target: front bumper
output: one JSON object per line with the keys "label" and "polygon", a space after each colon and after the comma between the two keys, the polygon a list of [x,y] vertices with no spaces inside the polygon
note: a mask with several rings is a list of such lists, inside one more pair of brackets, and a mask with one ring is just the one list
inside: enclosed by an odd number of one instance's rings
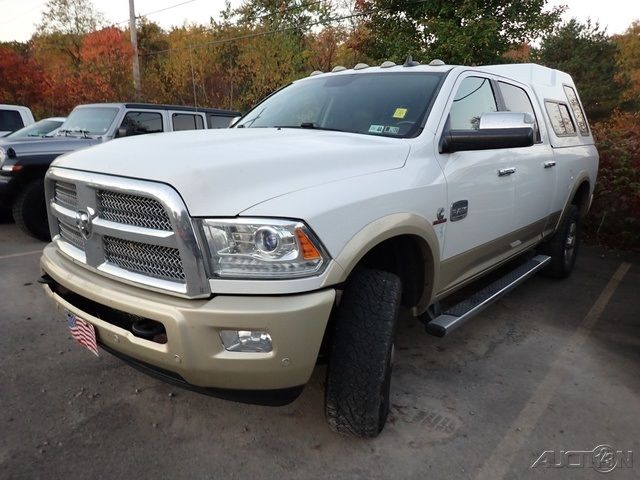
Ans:
{"label": "front bumper", "polygon": [[[45,283],[44,290],[60,309],[66,309],[94,325],[99,341],[107,350],[136,364],[167,373],[198,389],[206,388],[251,391],[291,389],[305,384],[311,376],[335,297],[335,290],[327,289],[310,293],[284,296],[217,296],[210,299],[188,300],[140,289],[100,276],[72,262],[61,254],[50,244],[44,250],[41,262],[42,269],[56,284],[73,293],[68,297]],[[92,312],[85,306],[95,304],[162,323],[166,331],[166,343],[159,343],[137,337],[130,331],[109,321],[108,315]],[[268,332],[272,336],[273,350],[268,353],[238,353],[225,351],[219,336],[220,329],[259,330]],[[81,298],[88,301],[74,302],[73,298]]]}

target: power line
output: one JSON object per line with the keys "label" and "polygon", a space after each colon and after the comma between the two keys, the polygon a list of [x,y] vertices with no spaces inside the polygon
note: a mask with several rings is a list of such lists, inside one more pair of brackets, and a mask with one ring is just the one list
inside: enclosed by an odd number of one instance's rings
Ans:
{"label": "power line", "polygon": [[[165,11],[197,1],[198,0],[188,0],[177,4],[172,5],[156,10],[135,16],[137,20],[138,19],[159,13]],[[118,25],[129,22],[129,19],[113,23],[113,25]]]}
{"label": "power line", "polygon": [[[398,8],[398,6],[379,9],[374,9],[354,14],[329,18],[307,23],[300,25],[290,26],[263,32],[255,32],[225,39],[209,41],[183,47],[178,47],[142,53],[139,55],[144,56],[155,55],[188,49],[191,50],[207,46],[222,44],[235,41],[265,36],[284,32],[297,29],[301,27],[308,27],[320,25],[324,25],[335,22],[366,16],[373,14]],[[408,2],[401,6],[417,5],[431,0],[417,0],[412,2]]]}

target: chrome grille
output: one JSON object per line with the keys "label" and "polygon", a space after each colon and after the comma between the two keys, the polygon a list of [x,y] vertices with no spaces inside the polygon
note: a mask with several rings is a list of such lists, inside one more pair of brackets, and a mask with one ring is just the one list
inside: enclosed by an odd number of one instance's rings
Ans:
{"label": "chrome grille", "polygon": [[171,222],[164,208],[157,200],[142,196],[124,193],[105,190],[98,190],[97,194],[98,202],[99,215],[106,220],[118,223],[152,229],[168,231],[172,230]]}
{"label": "chrome grille", "polygon": [[[52,166],[45,176],[49,222],[54,241],[60,253],[99,275],[104,275],[123,282],[152,290],[188,298],[206,298],[211,292],[197,231],[194,227],[181,197],[172,187],[161,183],[66,169]],[[76,224],[79,219],[88,237],[84,238]]]}
{"label": "chrome grille", "polygon": [[75,184],[68,183],[66,182],[56,181],[54,188],[54,194],[55,202],[60,205],[64,207],[75,211],[77,208],[77,195],[76,188]]}
{"label": "chrome grille", "polygon": [[76,228],[58,220],[58,226],[61,237],[68,243],[74,246],[79,249],[84,251],[85,247],[85,240]]}
{"label": "chrome grille", "polygon": [[184,281],[185,277],[179,249],[124,240],[108,236],[103,238],[105,260],[119,267],[133,272],[164,279]]}

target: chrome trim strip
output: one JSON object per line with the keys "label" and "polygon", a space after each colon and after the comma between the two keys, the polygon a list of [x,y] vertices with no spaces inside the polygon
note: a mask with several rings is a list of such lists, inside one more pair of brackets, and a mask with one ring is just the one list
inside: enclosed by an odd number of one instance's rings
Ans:
{"label": "chrome trim strip", "polygon": [[171,231],[156,230],[130,225],[117,223],[97,217],[93,222],[93,232],[105,236],[112,236],[126,240],[162,246],[171,247],[176,247],[175,234]]}
{"label": "chrome trim strip", "polygon": [[[206,272],[201,240],[179,194],[169,185],[153,182],[56,167],[51,167],[48,171],[45,180],[45,193],[48,200],[49,226],[55,245],[66,256],[82,266],[98,273],[139,287],[183,297],[200,298],[209,296],[211,292]],[[185,274],[185,282],[175,282],[134,273],[116,266],[105,261],[102,238],[105,234],[116,238],[178,249]],[[97,206],[97,190],[107,190],[152,198],[159,202],[164,208],[171,222],[172,231],[162,231],[111,222],[101,218]],[[55,187],[56,180],[76,185],[79,210],[91,210],[96,212],[92,225],[93,229],[85,242],[85,253],[74,247],[59,237],[58,218],[68,224],[75,225],[76,212],[54,203]]]}

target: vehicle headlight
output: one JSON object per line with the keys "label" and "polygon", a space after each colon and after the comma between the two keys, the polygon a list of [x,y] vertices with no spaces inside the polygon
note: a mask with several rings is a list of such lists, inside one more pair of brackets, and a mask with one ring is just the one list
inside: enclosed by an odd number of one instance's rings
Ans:
{"label": "vehicle headlight", "polygon": [[0,147],[0,168],[1,168],[7,156],[6,152],[4,148]]}
{"label": "vehicle headlight", "polygon": [[208,245],[211,269],[214,276],[221,278],[239,278],[272,279],[295,278],[316,275],[324,269],[328,260],[328,256],[320,243],[304,223],[291,220],[249,218],[237,219],[206,219],[201,222]]}

